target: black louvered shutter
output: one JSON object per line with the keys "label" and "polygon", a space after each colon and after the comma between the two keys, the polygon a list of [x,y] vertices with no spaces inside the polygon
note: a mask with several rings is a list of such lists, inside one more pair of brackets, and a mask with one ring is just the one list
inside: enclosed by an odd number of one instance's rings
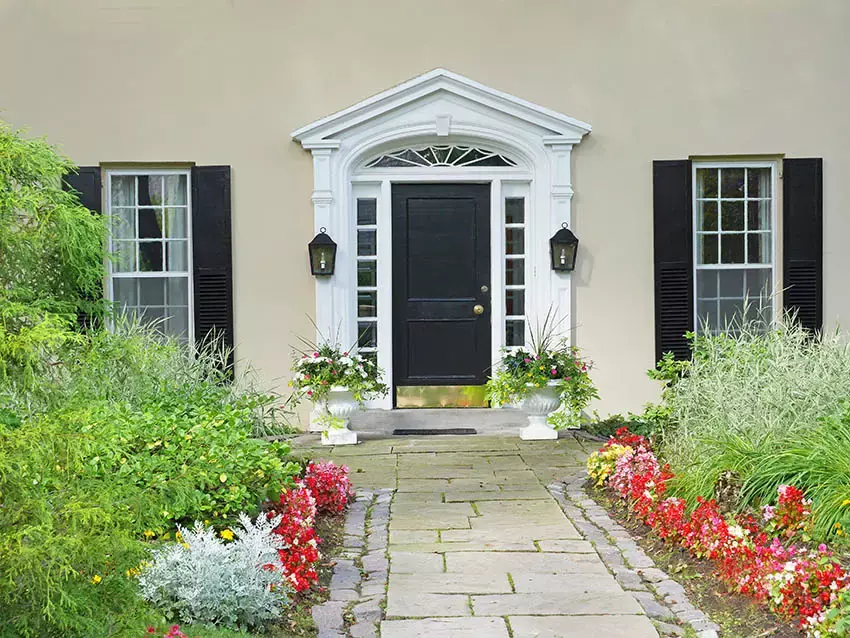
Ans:
{"label": "black louvered shutter", "polygon": [[[102,214],[102,191],[101,168],[97,165],[87,167],[78,167],[78,174],[67,174],[64,179],[63,186],[64,190],[72,190],[77,192],[81,204],[96,214]],[[84,329],[94,326],[97,322],[87,313],[80,311],[77,318],[79,326]],[[97,301],[92,298],[92,302]]]}
{"label": "black louvered shutter", "polygon": [[220,336],[225,346],[232,349],[234,345],[231,237],[231,170],[229,166],[201,166],[192,168],[192,225],[195,320],[195,342],[200,345],[206,339],[211,331]]}
{"label": "black louvered shutter", "polygon": [[653,161],[654,247],[656,362],[667,352],[673,352],[677,359],[690,359],[690,345],[684,334],[694,329],[693,272],[692,183],[691,160]]}
{"label": "black louvered shutter", "polygon": [[783,163],[783,266],[784,304],[785,310],[795,313],[803,326],[813,332],[821,331],[823,322],[823,161],[819,158],[802,158],[798,159],[785,159]]}

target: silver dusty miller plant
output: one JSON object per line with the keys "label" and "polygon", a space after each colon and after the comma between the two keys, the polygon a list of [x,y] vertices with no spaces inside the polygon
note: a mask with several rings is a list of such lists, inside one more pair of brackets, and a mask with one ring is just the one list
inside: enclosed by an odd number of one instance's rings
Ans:
{"label": "silver dusty miller plant", "polygon": [[226,544],[217,537],[215,531],[197,522],[191,530],[179,527],[184,544],[172,544],[154,551],[150,565],[139,578],[141,596],[180,622],[190,622],[238,628],[257,627],[268,621],[279,617],[288,604],[291,590],[285,582],[278,551],[287,545],[273,530],[281,520],[280,516],[269,519],[261,513],[254,522],[244,513],[239,516],[242,529],[233,529],[235,541]]}

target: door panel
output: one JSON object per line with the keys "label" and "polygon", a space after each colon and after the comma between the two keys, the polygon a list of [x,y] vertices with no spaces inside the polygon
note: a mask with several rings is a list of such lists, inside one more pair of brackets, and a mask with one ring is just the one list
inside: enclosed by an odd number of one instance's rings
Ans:
{"label": "door panel", "polygon": [[[406,184],[393,186],[393,304],[394,376],[396,385],[468,385],[485,383],[490,365],[491,317],[489,292],[482,292],[482,286],[490,287],[490,186],[483,184]],[[473,308],[477,305],[484,307],[482,314],[476,315]]]}

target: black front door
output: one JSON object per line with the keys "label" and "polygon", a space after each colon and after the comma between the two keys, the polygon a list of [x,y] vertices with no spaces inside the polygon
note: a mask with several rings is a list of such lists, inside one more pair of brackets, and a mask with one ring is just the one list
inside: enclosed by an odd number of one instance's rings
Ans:
{"label": "black front door", "polygon": [[393,305],[394,377],[396,386],[443,385],[479,385],[486,381],[490,365],[491,324],[490,299],[490,186],[486,184],[407,184],[393,186],[392,201],[393,227]]}

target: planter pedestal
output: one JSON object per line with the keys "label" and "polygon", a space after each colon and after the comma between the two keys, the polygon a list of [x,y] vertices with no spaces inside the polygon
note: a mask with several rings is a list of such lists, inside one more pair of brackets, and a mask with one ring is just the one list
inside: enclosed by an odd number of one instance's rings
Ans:
{"label": "planter pedestal", "polygon": [[314,406],[309,415],[309,420],[308,431],[312,433],[317,433],[325,431],[327,428],[327,424],[326,419],[329,413],[328,413],[326,404],[323,400],[323,402]]}
{"label": "planter pedestal", "polygon": [[326,402],[327,412],[338,422],[323,430],[321,440],[323,445],[351,445],[357,443],[357,434],[347,428],[350,422],[349,417],[357,411],[359,407],[351,392],[343,388],[334,387],[330,391]]}
{"label": "planter pedestal", "polygon": [[537,387],[533,388],[521,404],[522,410],[526,413],[529,425],[521,430],[520,435],[521,440],[554,440],[558,439],[558,433],[547,421],[548,415],[560,406],[560,392],[557,381],[552,381],[546,386],[541,388]]}

